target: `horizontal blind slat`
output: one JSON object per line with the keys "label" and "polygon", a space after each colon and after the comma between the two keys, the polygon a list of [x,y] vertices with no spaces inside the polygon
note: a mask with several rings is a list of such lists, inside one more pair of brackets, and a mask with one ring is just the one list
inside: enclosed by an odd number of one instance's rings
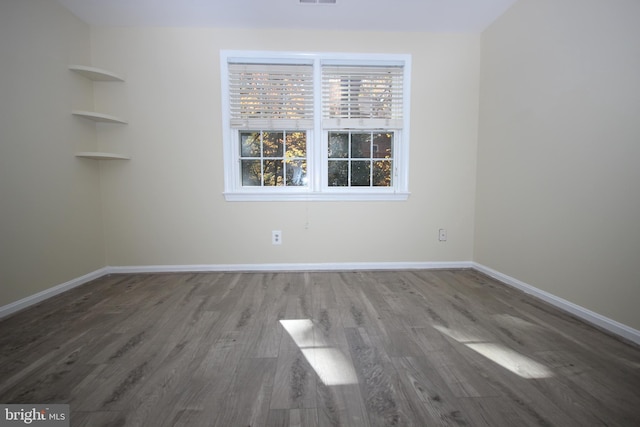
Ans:
{"label": "horizontal blind slat", "polygon": [[270,129],[291,127],[296,128],[310,128],[313,123],[313,67],[309,65],[237,63],[228,63],[229,79],[229,91],[231,126],[237,128],[258,128]]}
{"label": "horizontal blind slat", "polygon": [[403,125],[402,119],[382,119],[360,118],[326,118],[322,120],[323,128],[327,130],[352,129],[387,129],[385,130],[394,129],[402,129]]}
{"label": "horizontal blind slat", "polygon": [[324,122],[337,127],[335,118],[344,126],[361,126],[367,119],[378,120],[374,123],[370,122],[372,126],[382,126],[392,120],[395,128],[400,123],[403,116],[403,83],[404,69],[400,66],[360,66],[326,65],[322,69],[322,111]]}
{"label": "horizontal blind slat", "polygon": [[231,119],[231,126],[236,129],[259,130],[309,130],[313,128],[314,120],[294,119],[276,119],[253,117],[242,119]]}

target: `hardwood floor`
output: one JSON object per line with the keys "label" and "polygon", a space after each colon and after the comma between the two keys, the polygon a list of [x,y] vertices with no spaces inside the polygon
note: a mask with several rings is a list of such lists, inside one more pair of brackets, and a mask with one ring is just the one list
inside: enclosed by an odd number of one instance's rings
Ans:
{"label": "hardwood floor", "polygon": [[139,274],[106,276],[0,321],[0,403],[70,403],[72,426],[487,426],[640,426],[640,349],[596,329],[552,307],[471,270],[418,271]]}

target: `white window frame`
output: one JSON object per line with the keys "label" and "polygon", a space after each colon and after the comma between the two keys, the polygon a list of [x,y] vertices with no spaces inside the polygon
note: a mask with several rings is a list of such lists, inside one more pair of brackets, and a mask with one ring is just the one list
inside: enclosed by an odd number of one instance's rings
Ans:
{"label": "white window frame", "polygon": [[[224,171],[224,196],[227,201],[328,201],[407,200],[408,196],[410,115],[411,73],[411,54],[369,54],[253,51],[220,50],[221,76],[222,124]],[[230,120],[229,75],[228,66],[229,62],[314,64],[314,129],[307,131],[307,172],[308,186],[258,187],[242,186],[241,179],[238,130],[231,127]],[[403,67],[403,107],[402,130],[394,130],[393,165],[393,185],[389,187],[330,187],[326,181],[328,170],[328,129],[322,129],[322,83],[321,68],[323,64],[334,65],[399,65]]]}

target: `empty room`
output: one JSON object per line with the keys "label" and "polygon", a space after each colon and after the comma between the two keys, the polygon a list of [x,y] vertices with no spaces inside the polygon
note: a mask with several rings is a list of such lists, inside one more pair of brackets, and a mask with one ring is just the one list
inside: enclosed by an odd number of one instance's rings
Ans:
{"label": "empty room", "polygon": [[640,1],[629,0],[0,0],[0,425],[116,426],[640,426]]}

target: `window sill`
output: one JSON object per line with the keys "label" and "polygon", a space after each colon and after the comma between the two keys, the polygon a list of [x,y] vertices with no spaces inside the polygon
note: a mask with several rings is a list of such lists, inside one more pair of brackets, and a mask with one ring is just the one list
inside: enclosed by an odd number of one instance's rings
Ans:
{"label": "window sill", "polygon": [[265,202],[282,201],[406,201],[411,193],[407,192],[390,192],[386,193],[376,192],[336,192],[314,193],[310,192],[306,193],[298,192],[271,192],[267,193],[261,192],[224,192],[225,201],[261,201]]}

